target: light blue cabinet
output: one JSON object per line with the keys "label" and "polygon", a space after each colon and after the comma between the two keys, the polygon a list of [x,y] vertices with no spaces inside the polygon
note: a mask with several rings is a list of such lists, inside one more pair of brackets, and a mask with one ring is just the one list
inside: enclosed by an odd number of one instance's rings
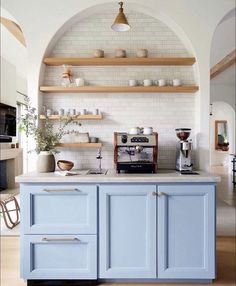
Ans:
{"label": "light blue cabinet", "polygon": [[53,184],[21,184],[21,266],[21,277],[24,279],[93,279],[97,279],[97,185]]}
{"label": "light blue cabinet", "polygon": [[53,183],[41,184],[26,183],[21,185],[21,277],[25,279],[115,279],[132,279],[150,279],[154,281],[167,280],[176,281],[185,279],[204,280],[209,281],[215,278],[215,185],[206,183],[198,184],[188,183],[182,184],[105,184],[57,184]]}
{"label": "light blue cabinet", "polygon": [[211,279],[215,278],[215,186],[206,184],[202,185],[186,184],[184,185],[168,185],[158,186],[158,265],[158,278],[203,279]]}
{"label": "light blue cabinet", "polygon": [[99,266],[99,278],[156,278],[156,185],[104,185],[99,187],[99,198],[100,202],[99,209],[100,213],[99,220],[100,261]]}
{"label": "light blue cabinet", "polygon": [[75,234],[97,234],[97,185],[69,185],[57,184],[39,185],[29,184],[21,186],[22,190],[21,195],[21,204],[23,224],[23,232],[26,234]]}
{"label": "light blue cabinet", "polygon": [[22,269],[23,277],[27,279],[97,279],[97,239],[96,235],[66,235],[25,235],[22,244],[22,248],[24,260],[22,263]]}

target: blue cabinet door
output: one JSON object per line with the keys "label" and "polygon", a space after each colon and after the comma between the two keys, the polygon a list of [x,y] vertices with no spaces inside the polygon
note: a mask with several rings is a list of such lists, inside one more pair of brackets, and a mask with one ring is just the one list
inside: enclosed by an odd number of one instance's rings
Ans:
{"label": "blue cabinet door", "polygon": [[22,232],[26,234],[97,234],[97,185],[57,184],[21,184],[21,198],[22,220]]}
{"label": "blue cabinet door", "polygon": [[99,190],[99,209],[100,213],[99,226],[100,255],[99,274],[100,278],[156,278],[156,185],[120,185],[111,185],[101,186]]}
{"label": "blue cabinet door", "polygon": [[95,235],[39,235],[24,235],[22,238],[21,259],[21,277],[24,279],[97,279],[97,236]]}
{"label": "blue cabinet door", "polygon": [[211,279],[215,278],[215,185],[199,185],[189,184],[187,185],[168,185],[158,186],[158,278],[207,279]]}

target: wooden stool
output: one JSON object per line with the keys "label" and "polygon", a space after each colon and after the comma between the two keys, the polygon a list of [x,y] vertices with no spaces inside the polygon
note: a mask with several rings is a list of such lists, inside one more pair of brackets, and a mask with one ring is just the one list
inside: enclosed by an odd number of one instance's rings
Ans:
{"label": "wooden stool", "polygon": [[[20,220],[19,213],[20,215],[20,207],[15,197],[16,194],[2,194],[4,195],[0,195],[0,212],[3,216],[4,221],[7,228],[12,229],[17,225],[19,224]],[[7,205],[11,202],[15,203],[13,209],[9,209]],[[11,214],[13,212],[15,212],[16,216],[16,219],[13,221]]]}

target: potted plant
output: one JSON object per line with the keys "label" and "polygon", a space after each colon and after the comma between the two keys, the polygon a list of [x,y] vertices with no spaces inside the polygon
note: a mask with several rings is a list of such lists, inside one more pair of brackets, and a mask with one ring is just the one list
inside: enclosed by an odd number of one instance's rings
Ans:
{"label": "potted plant", "polygon": [[24,113],[19,120],[19,132],[25,132],[27,137],[32,136],[36,143],[36,149],[28,151],[30,152],[34,151],[38,154],[37,167],[38,172],[55,172],[55,159],[54,154],[60,152],[56,148],[57,144],[61,142],[60,141],[64,135],[76,132],[75,130],[66,130],[67,125],[72,122],[80,126],[81,124],[70,119],[60,122],[59,128],[55,131],[52,124],[46,116],[45,123],[41,126],[39,125],[37,112],[36,108],[32,107],[29,97],[27,97],[26,102],[27,102],[25,115]]}

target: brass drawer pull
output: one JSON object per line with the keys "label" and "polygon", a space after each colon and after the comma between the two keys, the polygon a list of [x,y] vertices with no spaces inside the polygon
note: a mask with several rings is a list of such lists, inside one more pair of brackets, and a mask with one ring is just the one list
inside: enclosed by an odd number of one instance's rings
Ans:
{"label": "brass drawer pull", "polygon": [[80,191],[79,189],[75,188],[73,189],[43,189],[43,191],[48,192],[67,192]]}
{"label": "brass drawer pull", "polygon": [[49,238],[45,237],[41,239],[43,240],[41,241],[52,242],[60,242],[60,241],[64,242],[79,241],[80,241],[79,239],[75,237],[69,238]]}

